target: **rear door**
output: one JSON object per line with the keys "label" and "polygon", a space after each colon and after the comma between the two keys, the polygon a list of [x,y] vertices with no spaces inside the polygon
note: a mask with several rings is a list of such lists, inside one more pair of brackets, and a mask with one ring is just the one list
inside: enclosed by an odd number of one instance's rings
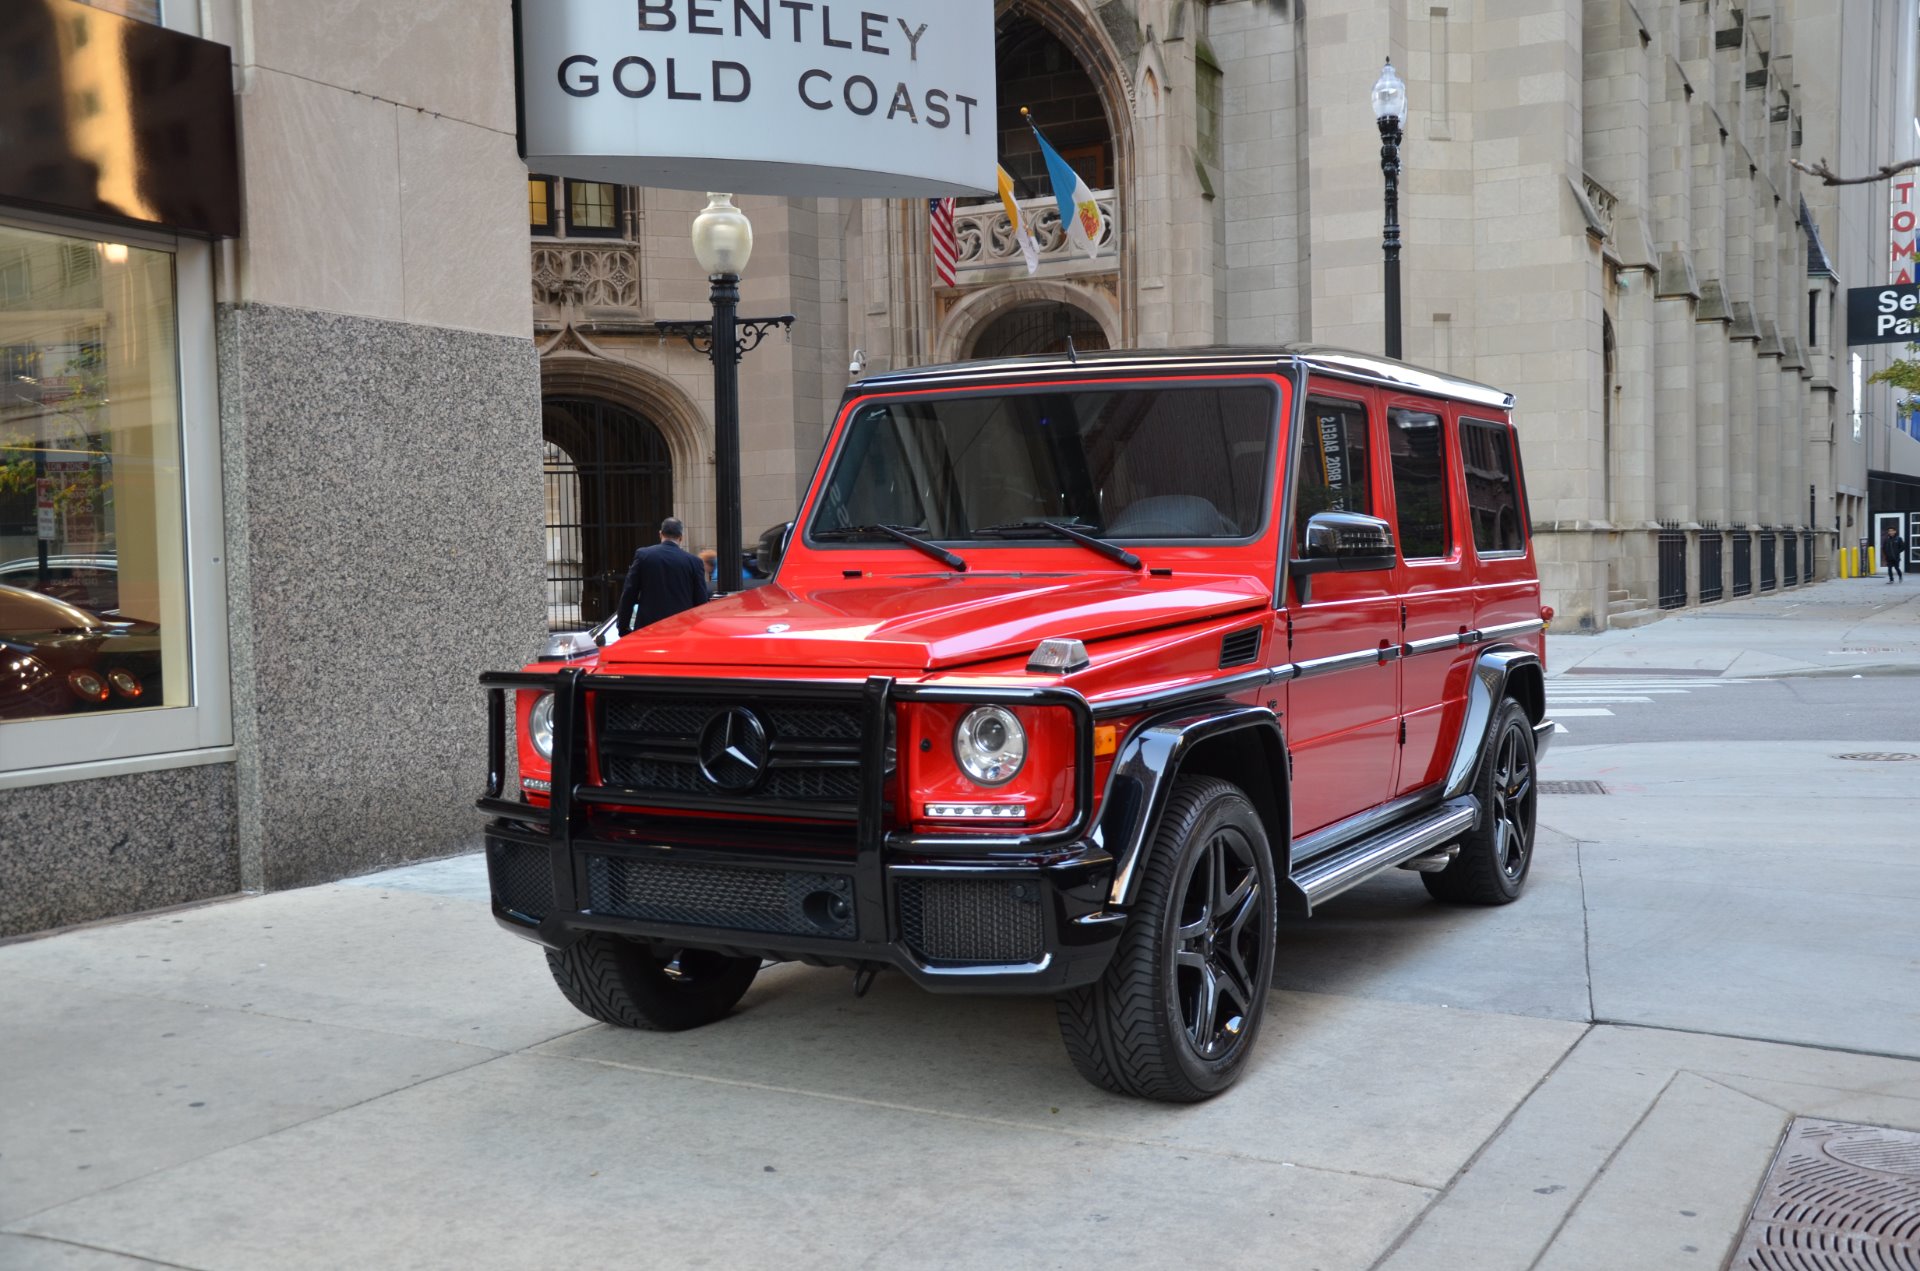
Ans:
{"label": "rear door", "polygon": [[1540,592],[1530,539],[1527,509],[1516,434],[1503,415],[1462,410],[1458,432],[1461,450],[1466,508],[1471,525],[1476,601],[1473,627],[1491,641],[1515,640],[1537,649],[1540,614]]}
{"label": "rear door", "polygon": [[1474,622],[1475,605],[1456,477],[1454,425],[1444,401],[1392,394],[1386,401],[1386,450],[1395,537],[1400,557],[1394,580],[1403,605],[1399,683],[1402,741],[1394,794],[1410,794],[1442,781],[1451,755],[1442,742],[1456,734],[1464,710],[1466,670],[1459,638]]}
{"label": "rear door", "polygon": [[[1394,786],[1399,717],[1398,682],[1399,603],[1391,571],[1313,574],[1304,603],[1297,582],[1289,594],[1290,657],[1298,672],[1287,688],[1287,732],[1295,764],[1292,788],[1294,834],[1304,836],[1385,801]],[[1380,395],[1369,389],[1331,382],[1310,386],[1293,480],[1296,512],[1290,552],[1297,559],[1307,518],[1319,511],[1346,511],[1377,515],[1387,506],[1380,469]]]}

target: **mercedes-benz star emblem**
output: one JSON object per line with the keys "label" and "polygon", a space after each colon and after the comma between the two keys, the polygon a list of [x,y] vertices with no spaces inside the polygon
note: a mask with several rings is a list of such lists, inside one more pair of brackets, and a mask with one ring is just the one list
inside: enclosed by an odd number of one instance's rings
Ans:
{"label": "mercedes-benz star emblem", "polygon": [[765,729],[756,715],[744,706],[722,710],[710,718],[703,727],[698,740],[699,769],[709,783],[722,790],[736,792],[748,790],[758,783],[766,770],[769,747]]}

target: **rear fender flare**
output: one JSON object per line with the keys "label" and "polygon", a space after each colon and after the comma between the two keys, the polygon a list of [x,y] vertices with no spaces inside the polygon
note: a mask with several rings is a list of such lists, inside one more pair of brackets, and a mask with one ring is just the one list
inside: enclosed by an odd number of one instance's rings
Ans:
{"label": "rear fender flare", "polygon": [[1468,683],[1466,715],[1448,771],[1443,799],[1453,799],[1466,792],[1472,781],[1487,735],[1502,700],[1510,696],[1521,703],[1533,724],[1540,724],[1545,717],[1544,674],[1539,656],[1527,650],[1513,647],[1495,647],[1478,654]]}
{"label": "rear fender flare", "polygon": [[1108,781],[1095,836],[1116,862],[1108,902],[1120,908],[1131,904],[1137,894],[1146,856],[1175,781],[1185,767],[1213,768],[1206,753],[1231,737],[1233,747],[1257,746],[1255,764],[1271,776],[1266,790],[1247,790],[1266,823],[1278,877],[1286,878],[1290,840],[1289,764],[1284,736],[1277,714],[1269,707],[1223,703],[1186,708],[1147,720],[1130,731],[1116,758]]}

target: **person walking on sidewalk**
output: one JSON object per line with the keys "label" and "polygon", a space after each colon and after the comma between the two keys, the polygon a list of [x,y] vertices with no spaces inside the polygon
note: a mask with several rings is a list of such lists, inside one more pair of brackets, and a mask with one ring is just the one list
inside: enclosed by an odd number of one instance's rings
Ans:
{"label": "person walking on sidewalk", "polygon": [[1908,544],[1895,525],[1889,524],[1881,541],[1881,556],[1888,575],[1887,580],[1890,586],[1903,576],[1905,556]]}
{"label": "person walking on sidewalk", "polygon": [[[615,612],[620,635],[706,602],[711,596],[706,569],[700,559],[680,546],[685,531],[681,521],[670,516],[660,524],[660,543],[636,550]],[[637,620],[633,609],[638,606]]]}

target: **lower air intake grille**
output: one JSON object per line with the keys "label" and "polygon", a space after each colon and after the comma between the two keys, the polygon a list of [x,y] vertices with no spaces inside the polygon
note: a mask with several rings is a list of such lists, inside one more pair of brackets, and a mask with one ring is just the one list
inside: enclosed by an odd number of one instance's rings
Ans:
{"label": "lower air intake grille", "polygon": [[1022,964],[1037,961],[1043,952],[1044,926],[1037,882],[906,879],[898,884],[898,904],[902,935],[909,948],[928,963]]}
{"label": "lower air intake grille", "polygon": [[587,858],[588,903],[595,914],[654,922],[755,932],[847,939],[857,936],[851,880],[840,875],[591,856]]}
{"label": "lower air intake grille", "polygon": [[486,852],[492,893],[500,907],[537,922],[545,917],[552,904],[552,870],[549,850],[543,847],[489,838]]}

